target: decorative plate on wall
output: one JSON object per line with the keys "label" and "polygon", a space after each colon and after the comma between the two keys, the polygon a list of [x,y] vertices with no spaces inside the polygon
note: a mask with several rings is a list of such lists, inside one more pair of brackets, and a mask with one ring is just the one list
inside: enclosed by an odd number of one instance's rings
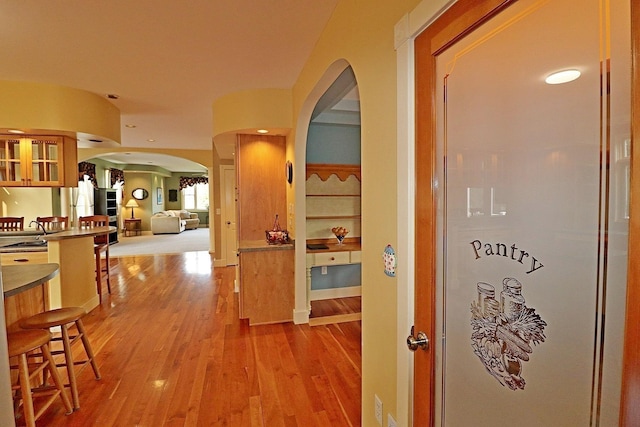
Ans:
{"label": "decorative plate on wall", "polygon": [[285,176],[288,183],[291,184],[293,180],[293,166],[291,162],[290,161],[286,161],[285,166]]}

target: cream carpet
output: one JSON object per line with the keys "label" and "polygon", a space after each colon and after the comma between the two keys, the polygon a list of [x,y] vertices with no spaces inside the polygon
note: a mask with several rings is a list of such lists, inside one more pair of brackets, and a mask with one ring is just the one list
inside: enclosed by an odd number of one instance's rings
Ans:
{"label": "cream carpet", "polygon": [[153,235],[150,231],[146,232],[139,236],[133,236],[125,237],[123,233],[119,237],[119,242],[110,246],[110,257],[116,257],[138,255],[169,254],[174,253],[180,253],[194,251],[209,251],[209,228],[199,228],[194,230],[186,230],[178,234],[161,234]]}

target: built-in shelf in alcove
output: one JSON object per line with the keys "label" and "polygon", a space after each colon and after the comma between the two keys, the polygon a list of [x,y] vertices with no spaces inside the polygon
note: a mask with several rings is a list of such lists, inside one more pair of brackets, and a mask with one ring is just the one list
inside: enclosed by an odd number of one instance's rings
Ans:
{"label": "built-in shelf in alcove", "polygon": [[359,175],[360,169],[358,165],[307,165],[306,195],[307,227],[307,240],[325,239],[331,241],[335,239],[331,229],[338,226],[344,227],[349,230],[348,238],[360,240],[361,203],[360,194],[361,186]]}

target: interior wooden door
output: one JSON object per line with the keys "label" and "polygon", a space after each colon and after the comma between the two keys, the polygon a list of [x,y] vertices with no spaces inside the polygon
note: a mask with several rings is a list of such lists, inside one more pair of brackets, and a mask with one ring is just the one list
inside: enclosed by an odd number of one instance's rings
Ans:
{"label": "interior wooden door", "polygon": [[[415,332],[425,331],[432,341],[428,351],[416,351],[413,425],[487,425],[618,425],[621,383],[630,371],[622,360],[630,214],[631,134],[630,130],[631,58],[629,1],[564,0],[476,1],[460,0],[416,39],[417,181],[416,204],[416,309]],[[543,81],[551,72],[572,68],[583,72],[579,79],[563,85],[548,85]],[[632,234],[630,252],[638,251]],[[631,275],[629,290],[636,286]]]}

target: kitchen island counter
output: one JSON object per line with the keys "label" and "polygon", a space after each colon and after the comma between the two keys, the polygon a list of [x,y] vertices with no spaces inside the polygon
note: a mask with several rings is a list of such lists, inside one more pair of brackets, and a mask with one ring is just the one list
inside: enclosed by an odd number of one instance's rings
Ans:
{"label": "kitchen island counter", "polygon": [[49,302],[47,282],[57,275],[59,270],[59,265],[54,263],[39,264],[11,265],[2,267],[2,288],[4,300],[4,308],[6,328],[10,332],[20,330],[19,321],[24,318],[43,312],[48,308]]}
{"label": "kitchen island counter", "polygon": [[0,235],[0,245],[4,247],[1,255],[3,267],[8,264],[35,265],[46,263],[53,263],[59,265],[59,274],[55,275],[48,283],[47,293],[48,297],[47,309],[75,306],[83,307],[88,313],[100,303],[96,285],[94,249],[94,236],[106,234],[116,231],[115,227],[109,226],[90,228],[73,228],[49,234],[40,234],[40,238],[47,242],[45,246],[35,248],[30,246],[3,246],[2,241],[6,243],[15,239],[23,239],[28,242],[34,240],[36,235],[32,230],[21,234],[14,232],[10,235]]}

